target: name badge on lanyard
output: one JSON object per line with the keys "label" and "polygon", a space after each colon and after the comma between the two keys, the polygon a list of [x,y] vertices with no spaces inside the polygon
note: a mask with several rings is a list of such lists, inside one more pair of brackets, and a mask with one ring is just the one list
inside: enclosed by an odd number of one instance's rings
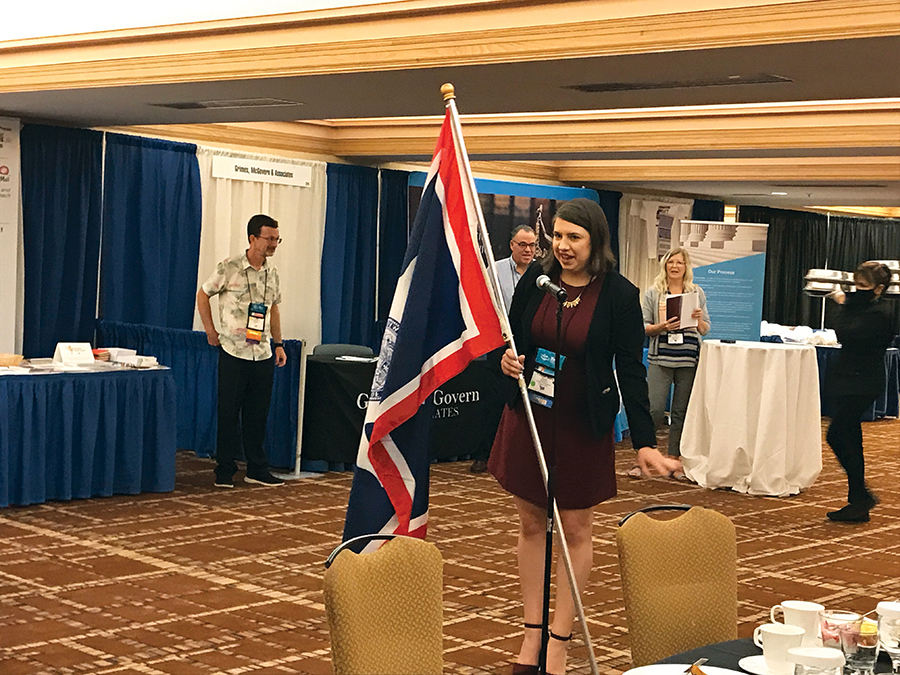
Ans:
{"label": "name badge on lanyard", "polygon": [[250,302],[248,309],[248,317],[246,333],[246,342],[252,344],[259,344],[262,339],[263,332],[265,328],[265,320],[267,312],[267,306],[262,303]]}
{"label": "name badge on lanyard", "polygon": [[246,342],[249,344],[259,344],[262,340],[264,330],[267,311],[267,307],[265,300],[268,277],[268,269],[266,269],[263,296],[263,303],[253,302],[253,294],[249,278],[249,274],[245,268],[245,276],[247,280],[247,290],[250,301],[248,308],[248,317],[246,331]]}
{"label": "name badge on lanyard", "polygon": [[[528,396],[532,402],[547,408],[552,408],[555,389],[556,372],[555,367],[555,353],[539,347],[535,360],[535,368],[528,386]],[[560,370],[566,358],[560,354]]]}

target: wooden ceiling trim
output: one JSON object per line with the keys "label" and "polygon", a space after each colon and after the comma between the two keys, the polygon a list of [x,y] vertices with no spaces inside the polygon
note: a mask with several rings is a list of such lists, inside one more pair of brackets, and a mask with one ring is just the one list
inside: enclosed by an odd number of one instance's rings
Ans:
{"label": "wooden ceiling trim", "polygon": [[696,159],[566,161],[559,164],[559,179],[566,183],[638,181],[651,183],[657,181],[792,181],[816,182],[839,181],[843,183],[877,181],[900,181],[900,165],[895,157],[790,157],[792,158]]}
{"label": "wooden ceiling trim", "polygon": [[[530,24],[509,26],[511,20],[491,21],[492,13],[500,11],[495,3],[480,3],[445,14],[432,13],[398,19],[389,12],[374,13],[361,22],[319,21],[314,27],[290,22],[287,28],[248,19],[243,26],[234,25],[226,32],[200,31],[187,35],[173,27],[162,27],[156,32],[110,36],[87,43],[39,41],[0,43],[0,92],[311,75],[549,60],[567,58],[894,35],[900,33],[900,19],[895,0],[861,0],[852,4],[839,0],[812,0],[618,18],[603,16],[603,2],[586,0],[548,4],[546,12],[520,10]],[[561,5],[566,5],[581,20],[562,24],[556,20]],[[459,24],[480,27],[460,31]]]}

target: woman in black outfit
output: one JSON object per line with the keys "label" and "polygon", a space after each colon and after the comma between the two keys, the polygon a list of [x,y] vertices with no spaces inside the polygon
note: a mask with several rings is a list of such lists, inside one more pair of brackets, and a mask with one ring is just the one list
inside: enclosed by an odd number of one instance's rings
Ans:
{"label": "woman in black outfit", "polygon": [[861,424],[860,419],[885,386],[884,355],[894,336],[891,314],[881,296],[890,282],[890,271],[884,264],[869,261],[861,264],[854,274],[856,292],[847,294],[837,292],[829,296],[842,305],[833,323],[841,349],[836,364],[827,372],[825,384],[826,395],[830,396],[832,416],[826,439],[847,475],[848,483],[848,506],[826,514],[831,521],[864,522],[869,521],[869,511],[879,502],[866,486]]}
{"label": "woman in black outfit", "polygon": [[[535,286],[536,277],[545,273],[569,292],[563,306],[561,355],[566,357],[555,380],[552,407],[531,404],[548,463],[556,467],[556,496],[578,587],[583,590],[592,569],[591,532],[594,506],[616,495],[613,423],[619,408],[619,389],[627,412],[632,442],[637,451],[637,462],[645,473],[667,475],[681,466],[677,459],[664,458],[656,449],[655,430],[649,409],[646,373],[642,360],[644,330],[638,289],[615,271],[607,221],[599,205],[587,199],[576,199],[558,206],[553,225],[552,254],[530,265],[516,287],[509,315],[520,358],[507,349],[500,362],[503,372],[514,379],[525,369],[526,382],[530,381],[539,347],[552,352],[556,350],[556,300]],[[490,457],[489,470],[514,498],[519,516],[518,561],[526,632],[513,674],[520,675],[536,674],[540,645],[547,499],[524,409],[512,380],[508,380],[511,390]],[[561,562],[557,567],[557,594],[547,658],[547,672],[559,675],[565,672],[566,654],[575,614],[567,577]],[[615,356],[618,385],[612,368]]]}

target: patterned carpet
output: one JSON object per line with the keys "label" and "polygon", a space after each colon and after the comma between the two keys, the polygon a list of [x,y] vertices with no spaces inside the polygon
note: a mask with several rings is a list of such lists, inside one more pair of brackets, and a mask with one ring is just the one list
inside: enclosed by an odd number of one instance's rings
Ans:
{"label": "patterned carpet", "polygon": [[[212,488],[212,462],[179,452],[177,485],[174,493],[50,503],[0,511],[0,674],[13,675],[104,673],[158,675],[330,673],[329,640],[321,590],[324,558],[340,539],[351,475],[327,474],[271,489],[241,483],[231,492]],[[732,518],[738,533],[740,635],[748,636],[774,603],[791,598],[818,601],[830,607],[869,611],[879,599],[900,598],[900,497],[896,492],[900,420],[864,424],[869,481],[882,500],[867,525],[830,524],[823,513],[844,504],[845,478],[825,445],[823,474],[811,489],[790,499],[753,497],[726,491],[710,491],[672,480],[631,480],[624,476],[633,456],[623,445],[619,454],[620,495],[597,509],[595,521],[595,569],[584,600],[601,672],[616,675],[629,667],[630,660],[614,538],[617,519],[632,510],[653,503],[691,503],[717,509]],[[490,476],[468,474],[468,462],[433,465],[430,534],[444,556],[445,672],[463,674],[508,673],[519,639],[520,610],[513,549],[516,525],[513,503]],[[584,649],[575,638],[569,673],[588,673]]]}

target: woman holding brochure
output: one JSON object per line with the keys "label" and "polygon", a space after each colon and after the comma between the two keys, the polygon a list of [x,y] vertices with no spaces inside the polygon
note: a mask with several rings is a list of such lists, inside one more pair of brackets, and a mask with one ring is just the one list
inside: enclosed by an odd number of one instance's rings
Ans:
{"label": "woman holding brochure", "polygon": [[[648,380],[651,414],[657,427],[662,422],[670,387],[674,384],[670,413],[671,421],[667,454],[674,457],[680,457],[680,442],[686,412],[698,361],[701,337],[710,331],[710,323],[704,291],[694,283],[689,253],[684,248],[672,248],[660,260],[659,273],[643,298],[642,309],[645,333],[650,338],[648,360]],[[641,467],[635,466],[627,474],[632,477],[641,478]],[[673,473],[673,477],[681,479],[683,474],[680,470]]]}
{"label": "woman holding brochure", "polygon": [[[625,404],[638,463],[647,474],[667,475],[681,464],[658,453],[641,356],[643,338],[638,289],[615,271],[606,216],[596,202],[579,198],[560,205],[554,217],[551,254],[532,264],[517,284],[508,316],[521,357],[506,349],[500,363],[503,373],[513,379],[525,372],[531,406],[549,466],[555,466],[557,501],[578,587],[583,590],[591,572],[593,507],[616,495],[613,423],[619,408],[619,389]],[[517,675],[537,674],[540,649],[547,498],[522,400],[511,378],[510,391],[487,467],[504,489],[513,494],[519,518],[517,555],[525,625],[524,637],[513,673]],[[563,675],[575,611],[563,562],[558,561],[556,602],[547,654],[547,673]],[[563,304],[560,377],[555,377],[556,323],[557,300],[537,287],[535,281],[542,273],[567,290],[568,298]],[[618,372],[618,388],[612,365],[615,356]]]}

